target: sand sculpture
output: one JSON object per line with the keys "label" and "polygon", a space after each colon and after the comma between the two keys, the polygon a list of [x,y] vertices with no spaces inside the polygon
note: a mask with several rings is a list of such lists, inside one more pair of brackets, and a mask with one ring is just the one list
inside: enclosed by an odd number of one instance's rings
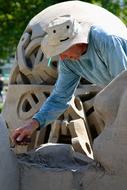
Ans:
{"label": "sand sculpture", "polygon": [[[55,121],[51,124],[33,134],[31,143],[27,146],[18,146],[14,147],[11,139],[12,131],[16,128],[22,125],[31,118],[33,114],[37,112],[42,104],[50,94],[57,78],[58,57],[54,57],[51,62],[50,66],[48,66],[48,61],[41,50],[40,46],[42,38],[45,34],[43,30],[44,25],[56,16],[69,13],[73,15],[81,21],[85,19],[88,22],[101,25],[103,27],[112,31],[113,30],[122,36],[126,29],[125,25],[116,17],[107,11],[94,5],[78,1],[70,1],[54,5],[44,10],[33,18],[29,23],[24,32],[19,42],[16,54],[15,63],[12,69],[9,83],[7,96],[1,116],[0,121],[1,128],[6,135],[3,141],[1,136],[0,141],[5,148],[3,156],[4,164],[7,163],[6,167],[10,167],[11,173],[5,172],[3,167],[0,173],[0,189],[7,190],[39,190],[43,189],[48,190],[70,190],[74,189],[81,190],[91,190],[95,189],[102,190],[109,189],[113,190],[126,189],[127,182],[126,181],[126,160],[126,116],[124,116],[126,112],[126,85],[127,73],[125,72],[120,75],[105,88],[94,85],[82,78],[71,103],[71,106]],[[2,180],[4,176],[9,178],[8,184],[4,187]],[[9,160],[4,159],[6,156]],[[2,173],[4,170],[4,175]]]}

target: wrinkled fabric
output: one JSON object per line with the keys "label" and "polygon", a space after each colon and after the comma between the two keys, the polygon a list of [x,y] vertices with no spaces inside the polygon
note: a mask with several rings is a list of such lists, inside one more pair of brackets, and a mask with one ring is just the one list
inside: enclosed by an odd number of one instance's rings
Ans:
{"label": "wrinkled fabric", "polygon": [[59,116],[67,109],[70,103],[72,97],[79,83],[81,77],[85,78],[92,83],[96,84],[100,86],[109,84],[118,74],[127,69],[127,40],[121,38],[117,36],[111,35],[105,32],[100,28],[92,25],[89,35],[89,40],[88,49],[85,54],[81,56],[79,60],[69,60],[59,61],[58,73],[58,78],[54,89],[51,94],[47,99],[40,109],[40,111],[36,113],[33,117],[35,119],[39,122],[41,128],[55,120]]}

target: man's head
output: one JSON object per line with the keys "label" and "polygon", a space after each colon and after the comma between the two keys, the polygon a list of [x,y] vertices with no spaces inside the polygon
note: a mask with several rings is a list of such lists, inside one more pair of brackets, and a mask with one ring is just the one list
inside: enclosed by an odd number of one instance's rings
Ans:
{"label": "man's head", "polygon": [[86,23],[80,23],[69,15],[65,15],[57,18],[50,22],[45,28],[46,35],[44,37],[41,44],[42,50],[44,53],[48,58],[56,55],[60,55],[71,47],[72,47],[77,44],[87,44],[88,42],[88,36],[90,28],[90,24]]}
{"label": "man's head", "polygon": [[88,46],[88,44],[82,43],[78,44],[76,44],[72,46],[68,49],[63,52],[59,55],[62,60],[67,59],[74,60],[78,60],[82,54],[86,53]]}

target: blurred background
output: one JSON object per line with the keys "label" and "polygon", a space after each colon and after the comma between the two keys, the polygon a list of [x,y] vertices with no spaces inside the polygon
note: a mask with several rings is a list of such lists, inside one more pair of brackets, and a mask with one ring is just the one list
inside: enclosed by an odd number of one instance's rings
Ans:
{"label": "blurred background", "polygon": [[[57,0],[11,0],[7,1],[3,0],[0,0],[0,53],[0,102],[4,102],[4,95],[6,94],[9,76],[12,65],[14,62],[15,53],[18,42],[22,34],[31,18],[44,9],[49,6],[58,3],[63,2],[65,1]],[[87,0],[83,2],[86,2],[93,3],[105,8],[116,15],[127,25],[127,0]]]}

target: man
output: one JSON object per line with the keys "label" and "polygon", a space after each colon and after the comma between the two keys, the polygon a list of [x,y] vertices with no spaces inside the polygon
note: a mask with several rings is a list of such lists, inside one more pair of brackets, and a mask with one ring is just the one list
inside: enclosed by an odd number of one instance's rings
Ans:
{"label": "man", "polygon": [[54,120],[65,111],[68,107],[71,99],[79,82],[81,77],[83,77],[93,83],[100,85],[106,85],[110,83],[120,72],[127,69],[127,30],[125,33],[124,37],[111,34],[97,26],[92,26],[88,23],[80,23],[69,15],[64,15],[55,19],[48,24],[45,28],[46,34],[41,44],[42,50],[48,58],[50,58],[58,54],[60,58],[59,65],[58,78],[55,87],[53,91],[41,108],[26,125],[15,130],[13,134],[13,140],[17,143],[25,144],[24,137],[30,137],[34,131],[38,129],[39,127],[43,127],[50,123]]}

